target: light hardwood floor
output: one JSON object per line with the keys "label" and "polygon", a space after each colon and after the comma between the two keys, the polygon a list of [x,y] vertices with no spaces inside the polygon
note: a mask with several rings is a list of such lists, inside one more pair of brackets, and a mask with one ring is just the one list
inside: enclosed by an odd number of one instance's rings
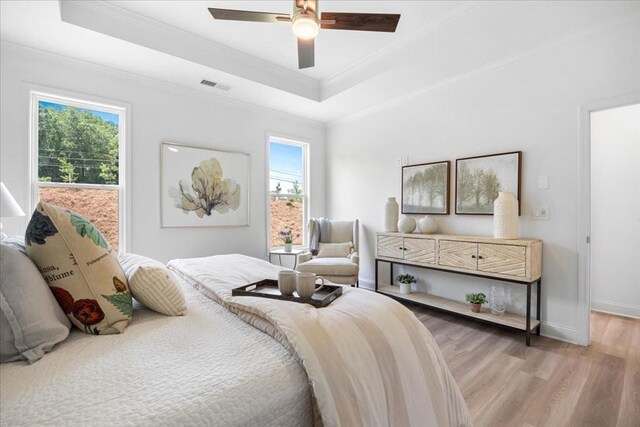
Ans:
{"label": "light hardwood floor", "polygon": [[407,305],[434,335],[463,394],[476,426],[619,426],[640,427],[640,321],[596,312],[592,313],[591,346],[587,348],[569,344],[543,337],[532,336],[532,347],[526,347],[522,333],[495,327],[413,305]]}

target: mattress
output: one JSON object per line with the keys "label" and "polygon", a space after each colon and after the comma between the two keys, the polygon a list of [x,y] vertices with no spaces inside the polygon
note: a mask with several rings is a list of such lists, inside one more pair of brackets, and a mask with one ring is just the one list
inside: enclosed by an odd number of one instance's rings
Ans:
{"label": "mattress", "polygon": [[33,365],[22,362],[0,364],[0,426],[29,425],[83,425],[188,426],[192,425],[225,426],[299,426],[312,424],[312,398],[307,376],[297,359],[272,338],[242,320],[183,282],[189,313],[181,317],[168,317],[136,305],[132,322],[121,335],[92,336],[73,330],[68,339]]}

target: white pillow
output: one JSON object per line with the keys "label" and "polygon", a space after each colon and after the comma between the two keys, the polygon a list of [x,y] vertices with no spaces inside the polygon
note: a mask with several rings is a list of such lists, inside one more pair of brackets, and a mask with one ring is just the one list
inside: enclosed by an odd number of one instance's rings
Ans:
{"label": "white pillow", "polygon": [[317,257],[321,258],[328,257],[347,257],[351,254],[352,242],[347,242],[343,243],[319,243],[319,251]]}
{"label": "white pillow", "polygon": [[126,275],[134,298],[145,306],[159,313],[172,316],[183,315],[187,312],[186,301],[180,285],[171,271],[165,266],[159,262],[143,256],[132,254],[121,254],[119,260]]}

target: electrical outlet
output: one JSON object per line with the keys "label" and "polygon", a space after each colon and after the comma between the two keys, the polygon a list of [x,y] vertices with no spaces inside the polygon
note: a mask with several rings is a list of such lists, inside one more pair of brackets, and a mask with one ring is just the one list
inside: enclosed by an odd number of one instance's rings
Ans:
{"label": "electrical outlet", "polygon": [[549,187],[549,185],[548,176],[544,175],[540,175],[542,176],[538,176],[538,189],[548,189]]}
{"label": "electrical outlet", "polygon": [[403,165],[403,159],[401,158],[397,158],[397,163],[396,161],[397,167],[402,167]]}
{"label": "electrical outlet", "polygon": [[549,208],[547,207],[538,207],[534,208],[534,219],[543,220],[548,220],[549,218]]}

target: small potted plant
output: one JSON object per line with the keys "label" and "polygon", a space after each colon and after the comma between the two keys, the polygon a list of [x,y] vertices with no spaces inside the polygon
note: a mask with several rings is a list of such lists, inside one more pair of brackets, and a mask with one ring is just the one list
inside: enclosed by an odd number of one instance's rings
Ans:
{"label": "small potted plant", "polygon": [[466,302],[470,303],[472,312],[479,313],[481,309],[482,304],[486,303],[487,301],[486,295],[483,293],[470,293],[465,295]]}
{"label": "small potted plant", "polygon": [[412,283],[416,283],[417,281],[415,277],[409,274],[402,274],[396,277],[396,279],[399,284],[400,288],[400,293],[404,294],[408,294],[411,293],[411,285]]}
{"label": "small potted plant", "polygon": [[[285,252],[291,252],[292,250],[292,246],[294,238],[293,234],[291,230],[283,230],[279,232],[279,234],[284,243],[284,248]],[[299,237],[299,233],[295,237],[295,238]]]}

